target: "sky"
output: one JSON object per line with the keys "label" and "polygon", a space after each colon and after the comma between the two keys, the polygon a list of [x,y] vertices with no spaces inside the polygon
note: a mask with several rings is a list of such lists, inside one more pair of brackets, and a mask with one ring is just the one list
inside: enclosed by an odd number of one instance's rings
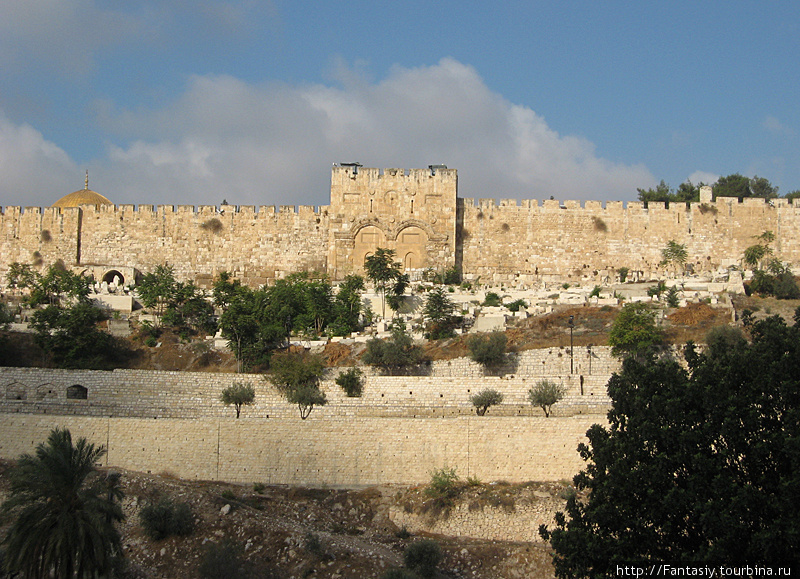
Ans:
{"label": "sky", "polygon": [[800,3],[792,0],[628,2],[614,1],[435,2],[198,0],[0,0],[0,206],[48,206],[65,194],[83,188],[87,169],[91,188],[117,203],[183,205],[323,205],[329,202],[331,164],[356,161],[368,167],[417,169],[440,163],[459,171],[459,196],[467,198],[590,200],[636,200],[638,188],[652,188],[662,179],[675,188],[683,181],[713,183],[719,176],[735,173],[768,178],[783,195],[800,187]]}

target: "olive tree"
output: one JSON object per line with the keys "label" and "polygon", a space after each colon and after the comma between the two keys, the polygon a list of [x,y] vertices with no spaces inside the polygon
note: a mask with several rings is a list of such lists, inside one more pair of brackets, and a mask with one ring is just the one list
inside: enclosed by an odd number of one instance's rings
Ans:
{"label": "olive tree", "polygon": [[477,416],[484,416],[489,408],[489,407],[501,404],[503,400],[503,394],[496,390],[492,389],[485,389],[469,398],[471,402],[476,409]]}
{"label": "olive tree", "polygon": [[545,417],[549,417],[551,411],[551,407],[563,398],[566,392],[566,388],[562,385],[557,384],[550,380],[545,379],[538,382],[534,387],[529,390],[529,400],[532,405],[541,407],[545,414]]}
{"label": "olive tree", "polygon": [[220,397],[220,401],[226,406],[233,405],[236,411],[236,419],[240,417],[241,406],[248,406],[254,404],[255,398],[255,390],[252,385],[239,382],[235,382],[231,385],[223,390]]}

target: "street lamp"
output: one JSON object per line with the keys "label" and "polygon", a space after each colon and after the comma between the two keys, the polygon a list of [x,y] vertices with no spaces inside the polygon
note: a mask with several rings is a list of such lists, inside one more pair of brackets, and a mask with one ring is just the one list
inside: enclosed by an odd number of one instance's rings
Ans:
{"label": "street lamp", "polygon": [[570,374],[574,374],[573,351],[573,341],[574,319],[574,315],[570,315],[568,323],[570,330]]}
{"label": "street lamp", "polygon": [[591,375],[592,352],[592,344],[588,344],[590,345],[587,345],[587,353],[589,360],[589,375]]}

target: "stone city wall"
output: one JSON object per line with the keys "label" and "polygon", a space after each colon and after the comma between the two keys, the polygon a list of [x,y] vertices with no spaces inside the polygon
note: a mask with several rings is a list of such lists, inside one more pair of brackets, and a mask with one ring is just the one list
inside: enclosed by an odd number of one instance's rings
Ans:
{"label": "stone city wall", "polygon": [[247,483],[286,484],[312,486],[354,486],[384,484],[420,484],[430,480],[430,471],[441,468],[455,468],[461,477],[476,477],[483,481],[554,481],[572,478],[584,465],[575,450],[592,424],[605,421],[599,415],[557,418],[527,417],[388,418],[331,417],[315,420],[273,418],[159,419],[64,416],[33,414],[0,414],[0,458],[14,458],[35,448],[54,427],[69,428],[74,437],[82,436],[108,448],[105,465],[151,473],[168,473],[183,478]]}
{"label": "stone city wall", "polygon": [[218,272],[225,270],[253,286],[297,270],[325,270],[335,280],[360,269],[363,256],[379,245],[389,245],[408,268],[460,266],[467,277],[480,276],[483,282],[535,282],[552,279],[602,278],[618,268],[660,273],[661,251],[670,239],[687,246],[689,264],[700,273],[739,263],[745,249],[756,242],[755,237],[768,229],[775,233],[774,256],[800,266],[800,204],[784,200],[718,198],[715,202],[683,204],[643,203],[557,201],[517,200],[458,199],[456,170],[429,171],[392,169],[360,169],[354,179],[350,168],[335,167],[332,174],[331,205],[320,207],[216,207],[125,205],[57,209],[7,207],[0,210],[0,279],[12,261],[47,264],[129,266],[146,273],[163,262],[174,266],[178,277],[207,286]]}
{"label": "stone city wall", "polygon": [[687,263],[697,272],[712,272],[730,265],[739,265],[745,249],[756,243],[755,237],[769,229],[777,236],[771,245],[777,258],[797,266],[800,262],[800,205],[779,198],[765,204],[764,199],[745,199],[741,203],[732,198],[719,198],[714,203],[671,203],[667,209],[664,203],[651,202],[647,208],[640,202],[607,202],[604,207],[600,202],[588,201],[582,206],[576,201],[545,200],[541,205],[537,200],[523,201],[503,200],[497,205],[493,199],[463,199],[463,227],[461,231],[463,250],[463,272],[481,276],[482,281],[536,281],[545,275],[562,279],[601,278],[608,274],[613,282],[613,269],[627,266],[631,271],[660,272],[661,251],[670,239],[686,246],[688,255]]}

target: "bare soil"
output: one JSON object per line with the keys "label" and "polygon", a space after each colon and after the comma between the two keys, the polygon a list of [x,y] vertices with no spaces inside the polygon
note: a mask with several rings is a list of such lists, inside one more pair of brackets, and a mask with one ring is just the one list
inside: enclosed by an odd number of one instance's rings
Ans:
{"label": "bare soil", "polygon": [[[257,487],[211,482],[178,480],[165,473],[158,475],[121,471],[121,482],[125,495],[122,505],[127,518],[122,525],[124,552],[128,568],[125,576],[132,579],[159,578],[199,578],[199,568],[211,547],[228,541],[242,549],[240,558],[250,578],[281,579],[308,577],[324,579],[359,579],[380,578],[390,567],[402,567],[404,547],[419,539],[398,528],[388,519],[389,506],[395,501],[414,505],[423,494],[420,488],[387,487],[350,490],[295,488],[273,486]],[[445,555],[437,577],[487,579],[552,578],[554,572],[545,545],[541,543],[515,543],[428,535],[439,542]],[[142,508],[164,496],[189,504],[195,517],[195,530],[188,536],[152,541],[144,532],[138,516]],[[502,500],[514,502],[514,494],[530,492],[529,485],[505,485]],[[9,461],[0,463],[0,499],[7,497]],[[4,533],[9,520],[0,521],[0,532]],[[469,496],[479,494],[479,487],[473,487]],[[498,492],[487,489],[489,500]]]}

